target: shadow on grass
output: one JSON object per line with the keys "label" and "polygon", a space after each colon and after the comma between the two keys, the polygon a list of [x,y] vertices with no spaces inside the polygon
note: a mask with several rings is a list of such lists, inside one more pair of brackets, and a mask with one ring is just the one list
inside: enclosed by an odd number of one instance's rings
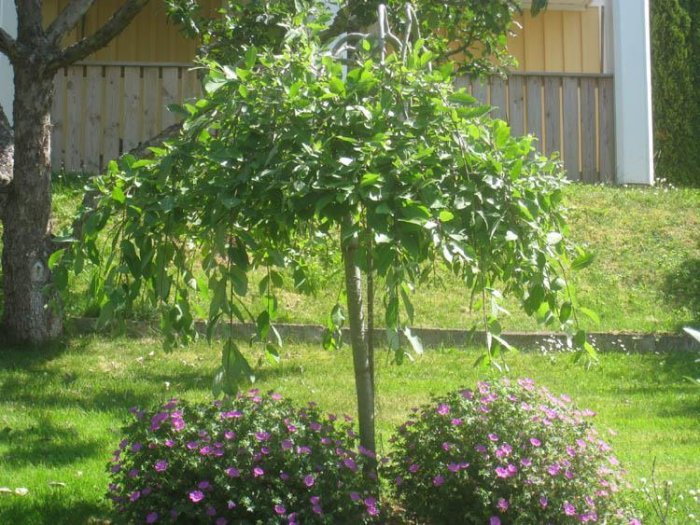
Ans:
{"label": "shadow on grass", "polygon": [[78,525],[110,523],[108,519],[110,512],[109,506],[106,501],[103,505],[96,502],[80,501],[57,492],[54,497],[31,501],[30,497],[7,496],[0,500],[0,523],[20,525],[42,525],[50,523],[52,525]]}
{"label": "shadow on grass", "polygon": [[[700,325],[700,259],[696,258],[690,258],[674,271],[666,275],[664,282],[664,291],[668,301],[675,306],[687,308],[690,312],[693,324]],[[676,327],[681,330],[684,325],[680,325]]]}

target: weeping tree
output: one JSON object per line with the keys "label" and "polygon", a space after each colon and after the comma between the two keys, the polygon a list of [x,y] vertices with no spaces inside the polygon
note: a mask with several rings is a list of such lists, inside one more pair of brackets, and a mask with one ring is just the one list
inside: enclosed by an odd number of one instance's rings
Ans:
{"label": "weeping tree", "polygon": [[[350,34],[328,46],[319,40],[327,28],[317,12],[311,21],[302,13],[290,20],[282,48],[272,51],[249,46],[238,64],[205,61],[205,97],[180,109],[186,115],[181,136],[154,150],[154,160],[123,159],[95,182],[101,197],[93,208],[84,210],[83,238],[70,250],[57,252],[51,262],[57,274],[94,266],[91,290],[100,300],[104,322],[144,299],[159,308],[167,342],[172,345],[196,336],[194,319],[200,315],[208,318],[208,336],[221,321],[255,321],[255,343],[269,360],[277,361],[280,341],[274,326],[277,304],[275,290],[281,286],[285,267],[301,290],[309,282],[308,263],[317,239],[335,243],[342,255],[346,309],[339,304],[333,309],[327,345],[334,346],[340,325],[347,319],[350,328],[362,446],[374,451],[373,294],[382,294],[387,345],[397,360],[423,349],[410,330],[414,313],[412,291],[440,263],[463,281],[466,300],[481,309],[488,337],[481,363],[498,363],[510,346],[500,335],[501,298],[509,294],[519,299],[525,311],[548,325],[564,330],[584,353],[595,354],[578,325],[579,314],[592,314],[578,305],[568,276],[570,269],[584,266],[591,258],[567,241],[560,165],[535,153],[531,137],[513,138],[506,122],[496,120],[465,91],[454,87],[454,64],[435,65],[431,38],[420,38],[418,21],[410,5],[397,15],[402,32],[394,34],[382,5],[376,34]],[[225,338],[213,390],[230,395],[255,374],[234,339]],[[257,290],[266,298],[263,312],[250,312],[246,306],[251,268],[265,269]]]}

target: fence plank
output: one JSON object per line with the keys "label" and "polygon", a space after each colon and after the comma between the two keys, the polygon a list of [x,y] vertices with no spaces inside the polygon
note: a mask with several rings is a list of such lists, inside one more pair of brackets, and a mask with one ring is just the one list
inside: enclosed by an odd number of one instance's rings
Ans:
{"label": "fence plank", "polygon": [[507,85],[506,81],[499,77],[491,77],[491,88],[490,97],[491,105],[495,108],[492,113],[493,116],[500,119],[507,120],[508,114],[507,115],[508,108]]}
{"label": "fence plank", "polygon": [[84,150],[82,155],[83,167],[86,172],[94,174],[98,173],[101,167],[100,159],[102,150],[101,145],[103,105],[103,97],[102,99],[104,85],[101,66],[87,66],[85,103],[86,107],[85,132]]}
{"label": "fence plank", "polygon": [[122,70],[122,66],[109,66],[105,68],[105,113],[103,117],[103,138],[102,164],[101,168],[104,168],[110,160],[116,159],[120,156],[121,119],[122,114],[120,105],[123,97]]}
{"label": "fence plank", "polygon": [[179,75],[178,68],[172,67],[163,67],[162,72],[161,99],[162,121],[163,130],[172,125],[178,120],[177,115],[168,110],[167,106],[171,104],[180,103],[182,100],[179,87]]}
{"label": "fence plank", "polygon": [[201,96],[201,86],[197,75],[197,71],[187,70],[182,71],[182,93],[183,101],[191,100]]}
{"label": "fence plank", "polygon": [[612,78],[602,78],[599,82],[599,134],[600,178],[602,183],[611,184],[615,183],[616,166],[615,139],[614,82]]}
{"label": "fence plank", "polygon": [[542,119],[543,100],[542,93],[542,78],[537,76],[532,76],[527,78],[527,132],[536,136],[538,140],[535,144],[538,150],[543,151],[544,147]]}
{"label": "fence plank", "polygon": [[58,72],[54,80],[55,95],[53,101],[51,113],[52,130],[51,139],[51,161],[53,170],[57,170],[62,169],[65,156],[64,131],[65,127],[65,104],[66,82],[66,70],[62,68]]}
{"label": "fence plank", "polygon": [[159,94],[161,90],[160,81],[160,72],[158,67],[143,67],[143,99],[142,97],[143,111],[141,142],[155,136],[161,130],[160,107]]}
{"label": "fence plank", "polygon": [[137,67],[133,68],[129,67],[124,67],[124,116],[122,142],[122,152],[128,151],[140,144],[142,115],[140,106],[141,98],[141,68]]}
{"label": "fence plank", "polygon": [[488,80],[484,80],[479,78],[474,78],[472,82],[472,94],[481,104],[485,105],[489,105],[489,87]]}
{"label": "fence plank", "polygon": [[598,176],[596,150],[596,88],[597,80],[592,78],[585,78],[581,80],[581,88],[580,92],[581,102],[581,147],[582,169],[582,181],[588,183],[594,183],[599,181]]}
{"label": "fence plank", "polygon": [[561,79],[549,77],[544,79],[545,103],[545,111],[544,115],[545,129],[546,154],[551,155],[556,152],[561,152],[561,95],[560,91]]}
{"label": "fence plank", "polygon": [[82,105],[84,84],[83,73],[83,66],[73,66],[68,68],[66,80],[66,121],[65,152],[64,169],[69,172],[77,172],[81,170],[81,165],[83,150],[82,146],[81,133],[84,119],[83,104]]}
{"label": "fence plank", "polygon": [[523,78],[515,76],[509,78],[509,110],[510,124],[513,135],[520,136],[525,134],[525,125],[524,120],[525,116],[524,105],[524,95],[523,91],[524,85]]}
{"label": "fence plank", "polygon": [[564,78],[562,87],[563,95],[563,159],[568,178],[572,180],[580,180],[579,159],[579,114],[578,87],[579,79],[575,78]]}

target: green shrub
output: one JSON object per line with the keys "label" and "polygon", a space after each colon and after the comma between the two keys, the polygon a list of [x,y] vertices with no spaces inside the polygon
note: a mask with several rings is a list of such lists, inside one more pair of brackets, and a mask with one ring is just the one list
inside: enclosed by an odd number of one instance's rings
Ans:
{"label": "green shrub", "polygon": [[237,523],[364,523],[372,521],[378,513],[377,503],[369,488],[375,485],[362,474],[368,452],[355,453],[356,440],[349,418],[339,422],[334,415],[323,416],[312,404],[304,409],[297,409],[274,393],[266,397],[252,390],[248,395],[209,405],[191,405],[174,400],[149,413],[134,409],[135,421],[125,428],[126,437],[120,444],[109,467],[112,481],[108,490],[118,512],[117,520],[130,523],[159,522],[232,524]]}
{"label": "green shrub", "polygon": [[697,166],[700,156],[696,151],[696,137],[693,132],[699,129],[696,122],[699,114],[698,94],[693,82],[694,74],[692,59],[692,47],[691,18],[679,0],[651,0],[652,73],[655,162],[657,176],[675,184],[700,184],[700,171]]}
{"label": "green shrub", "polygon": [[567,396],[555,396],[542,387],[536,388],[532,380],[524,379],[517,382],[479,383],[476,390],[463,390],[436,399],[418,411],[402,426],[393,441],[395,448],[384,471],[399,502],[413,518],[432,524],[454,523],[469,524],[520,524],[637,523],[619,504],[623,481],[622,472],[610,449],[588,421],[593,412],[576,410]]}

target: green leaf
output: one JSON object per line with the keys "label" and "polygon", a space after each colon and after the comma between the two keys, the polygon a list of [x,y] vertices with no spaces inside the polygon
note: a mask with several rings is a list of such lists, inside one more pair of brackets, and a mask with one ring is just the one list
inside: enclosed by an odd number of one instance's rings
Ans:
{"label": "green leaf", "polygon": [[585,268],[589,266],[594,262],[595,256],[592,252],[586,252],[578,256],[573,262],[571,266],[572,270],[576,270],[577,271]]}
{"label": "green leaf", "polygon": [[124,204],[126,200],[126,197],[123,191],[119,186],[115,186],[112,191],[111,196],[114,201],[120,204]]}
{"label": "green leaf", "polygon": [[396,351],[400,349],[400,339],[398,330],[389,328],[387,328],[386,331],[387,345],[390,351]]}
{"label": "green leaf", "polygon": [[572,306],[571,302],[566,302],[562,304],[560,309],[559,318],[560,322],[563,323],[567,322],[571,316],[572,312]]}
{"label": "green leaf", "polygon": [[593,321],[596,325],[600,325],[600,318],[596,312],[592,310],[585,307],[579,307],[578,310],[579,311]]}
{"label": "green leaf", "polygon": [[462,89],[449,95],[448,100],[451,102],[464,105],[472,105],[476,103],[477,99]]}
{"label": "green leaf", "polygon": [[441,210],[439,214],[439,220],[443,223],[449,222],[453,220],[455,216],[454,215],[453,213],[447,210]]}
{"label": "green leaf", "polygon": [[66,249],[61,249],[53,252],[49,257],[47,263],[49,269],[53,271],[62,260],[65,254]]}

